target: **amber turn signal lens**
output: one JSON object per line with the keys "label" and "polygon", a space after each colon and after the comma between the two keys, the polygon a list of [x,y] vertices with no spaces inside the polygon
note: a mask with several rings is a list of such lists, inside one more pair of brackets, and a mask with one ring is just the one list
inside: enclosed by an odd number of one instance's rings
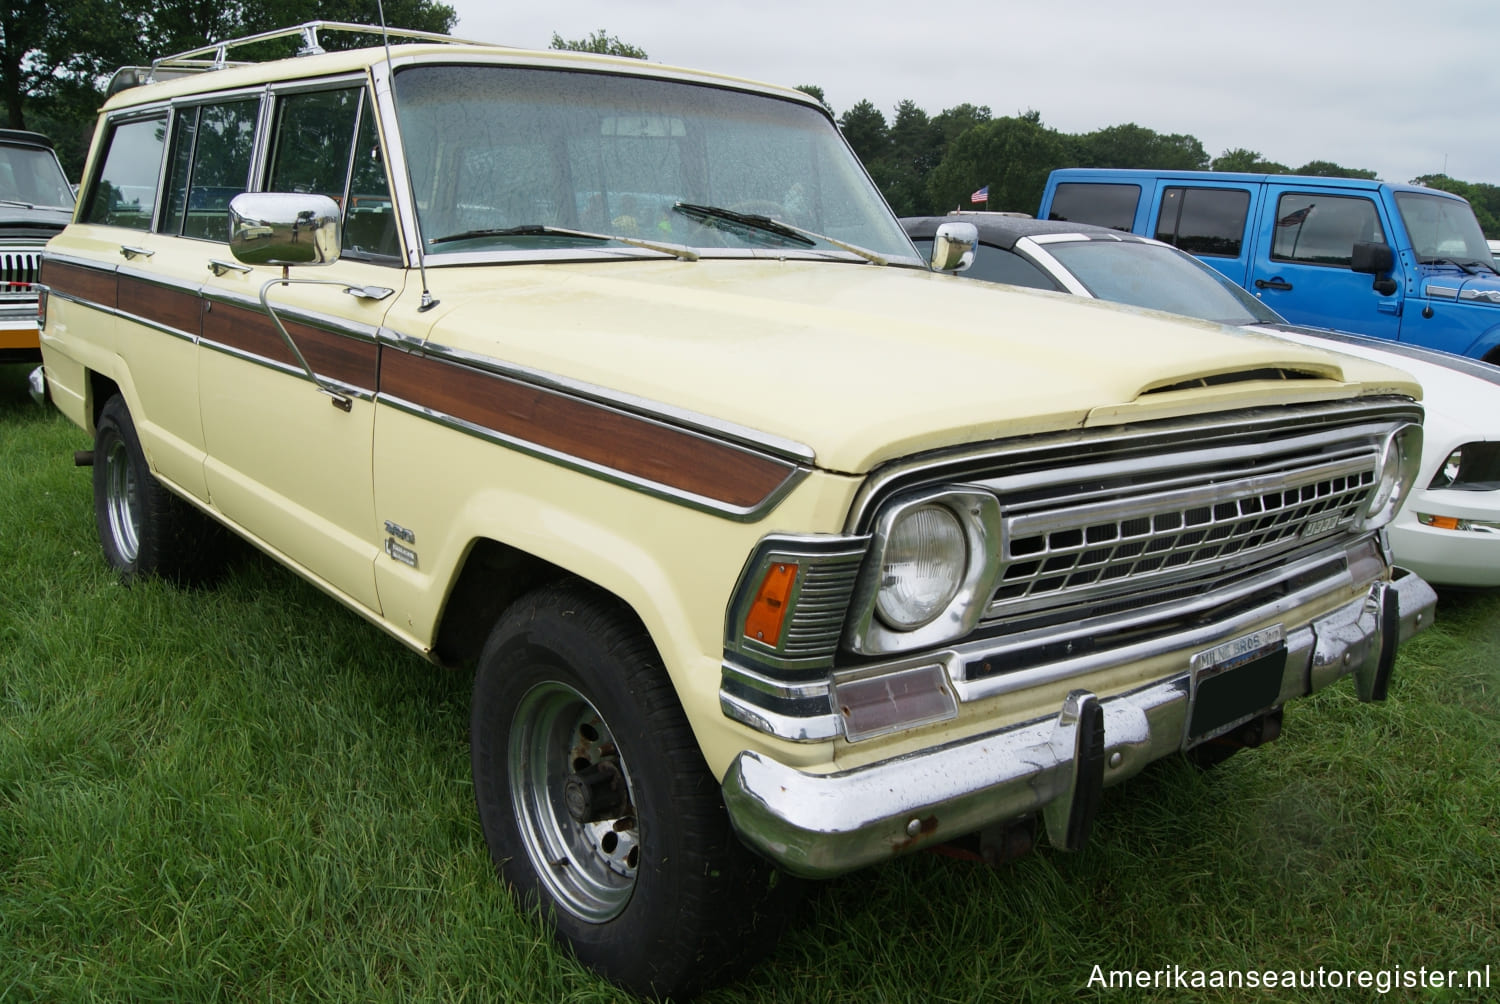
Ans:
{"label": "amber turn signal lens", "polygon": [[768,567],[744,621],[744,635],[774,648],[779,646],[784,622],[798,571],[798,564],[779,562]]}

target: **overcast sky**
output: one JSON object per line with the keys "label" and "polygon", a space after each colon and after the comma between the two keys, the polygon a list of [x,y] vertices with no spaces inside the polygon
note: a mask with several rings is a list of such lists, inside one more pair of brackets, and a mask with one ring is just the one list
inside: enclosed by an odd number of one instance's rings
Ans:
{"label": "overcast sky", "polygon": [[571,40],[601,29],[645,50],[651,60],[789,85],[817,84],[837,114],[867,98],[891,120],[898,101],[909,98],[931,115],[963,102],[989,106],[996,117],[1036,109],[1045,124],[1066,134],[1131,122],[1157,131],[1195,135],[1211,157],[1241,146],[1293,168],[1316,159],[1372,170],[1389,182],[1440,172],[1464,181],[1500,184],[1500,0],[1261,0],[1231,4],[1217,0],[955,0],[945,3],[923,0],[551,0],[534,4],[448,0],[460,15],[455,34],[479,40],[545,49],[554,31]]}

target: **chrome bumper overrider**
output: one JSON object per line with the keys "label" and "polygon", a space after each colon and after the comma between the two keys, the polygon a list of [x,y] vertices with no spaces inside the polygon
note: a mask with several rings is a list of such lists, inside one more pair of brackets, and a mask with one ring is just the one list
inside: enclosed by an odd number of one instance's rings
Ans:
{"label": "chrome bumper overrider", "polygon": [[[1058,714],[918,753],[832,774],[806,773],[749,750],[738,754],[724,777],[723,796],[736,829],[747,844],[793,874],[826,878],[1040,811],[1053,845],[1076,848],[1098,802],[1098,790],[1131,777],[1147,764],[1183,748],[1190,714],[1190,670],[1134,691],[1102,700],[1081,689],[1070,694]],[[1281,697],[1304,695],[1351,674],[1361,700],[1383,700],[1399,643],[1430,624],[1437,596],[1422,578],[1397,568],[1394,580],[1372,584],[1368,595],[1307,624],[1286,630],[1287,660]]]}

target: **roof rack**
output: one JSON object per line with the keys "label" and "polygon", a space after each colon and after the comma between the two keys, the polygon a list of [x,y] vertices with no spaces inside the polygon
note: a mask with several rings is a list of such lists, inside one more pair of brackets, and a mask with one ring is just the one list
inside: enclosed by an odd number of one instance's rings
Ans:
{"label": "roof rack", "polygon": [[255,60],[230,60],[230,50],[256,43],[301,35],[302,43],[295,56],[319,55],[326,51],[319,43],[318,31],[331,31],[398,39],[457,44],[490,45],[496,44],[437,33],[346,22],[315,20],[298,25],[218,42],[154,60],[150,67],[126,66],[116,71],[107,88],[107,95],[132,87],[196,73],[252,64]]}

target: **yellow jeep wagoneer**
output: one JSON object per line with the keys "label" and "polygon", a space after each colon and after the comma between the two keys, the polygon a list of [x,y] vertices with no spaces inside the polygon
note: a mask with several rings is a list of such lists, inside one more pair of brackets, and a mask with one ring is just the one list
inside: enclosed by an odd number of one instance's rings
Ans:
{"label": "yellow jeep wagoneer", "polygon": [[[1408,489],[1420,452],[1419,387],[1403,373],[1279,341],[950,278],[921,260],[822,106],[801,92],[633,60],[406,38],[391,46],[322,53],[316,25],[300,26],[309,55],[241,65],[230,42],[135,71],[102,110],[75,218],[43,258],[45,379],[56,406],[92,434],[95,501],[105,557],[125,577],[202,575],[226,526],[433,662],[473,667],[472,766],[479,813],[496,868],[585,962],[635,991],[682,995],[723,979],[772,942],[793,876],[826,877],[962,837],[993,858],[1038,835],[1067,850],[1084,844],[1102,791],[1171,753],[1207,758],[1275,737],[1283,705],[1349,675],[1362,699],[1383,697],[1399,641],[1427,623],[1436,597],[1420,578],[1391,568],[1382,532]],[[956,223],[937,241],[940,266],[960,258],[973,235]]]}

